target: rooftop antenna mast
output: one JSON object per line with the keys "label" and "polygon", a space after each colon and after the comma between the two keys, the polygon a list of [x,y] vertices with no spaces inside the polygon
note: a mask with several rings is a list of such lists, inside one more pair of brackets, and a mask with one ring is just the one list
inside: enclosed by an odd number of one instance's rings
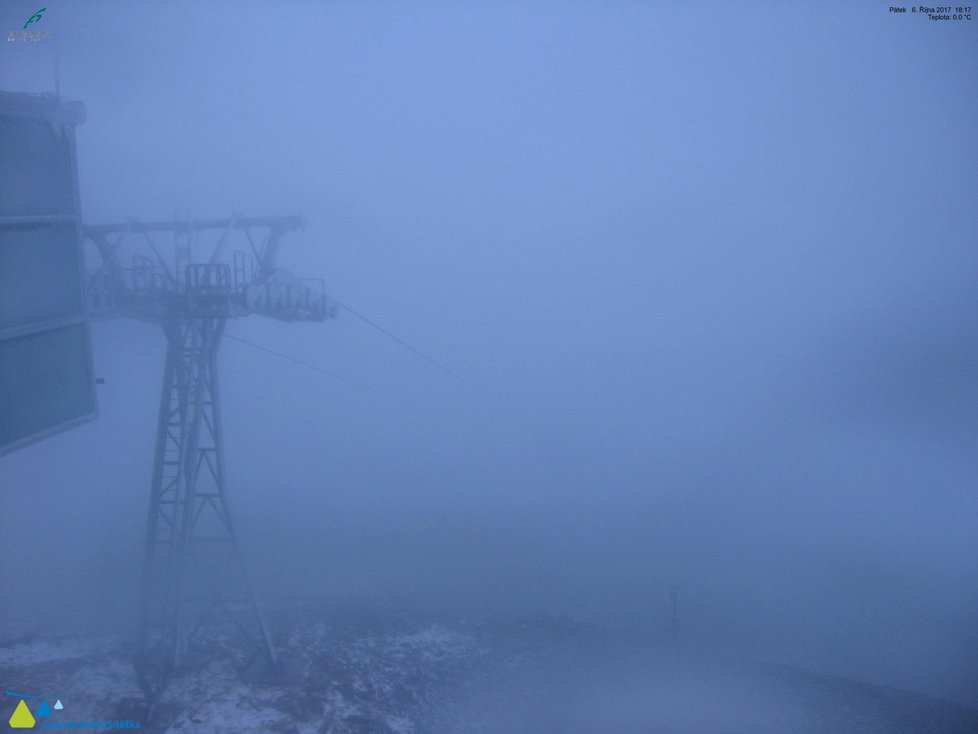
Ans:
{"label": "rooftop antenna mast", "polygon": [[151,708],[158,703],[172,675],[186,659],[193,639],[205,625],[220,620],[233,623],[272,666],[276,663],[276,651],[243,563],[228,499],[217,359],[227,320],[258,313],[287,322],[302,320],[322,321],[336,316],[336,305],[326,297],[322,280],[298,279],[275,263],[281,237],[304,224],[298,216],[194,220],[144,223],[131,219],[123,224],[85,226],[84,235],[98,253],[99,266],[87,279],[91,318],[134,317],[160,325],[167,341],[143,559],[136,670],[138,681]]}
{"label": "rooftop antenna mast", "polygon": [[60,60],[57,36],[51,40],[53,40],[52,48],[53,47],[55,83],[55,95],[60,98],[61,94],[60,79]]}

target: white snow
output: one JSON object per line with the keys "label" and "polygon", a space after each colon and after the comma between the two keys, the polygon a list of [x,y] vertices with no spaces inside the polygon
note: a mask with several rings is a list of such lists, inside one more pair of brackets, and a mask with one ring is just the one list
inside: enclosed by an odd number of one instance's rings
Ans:
{"label": "white snow", "polygon": [[99,653],[104,653],[118,647],[119,639],[113,636],[85,638],[67,638],[59,640],[40,640],[18,644],[8,647],[0,648],[0,666],[18,666],[39,664],[87,657]]}

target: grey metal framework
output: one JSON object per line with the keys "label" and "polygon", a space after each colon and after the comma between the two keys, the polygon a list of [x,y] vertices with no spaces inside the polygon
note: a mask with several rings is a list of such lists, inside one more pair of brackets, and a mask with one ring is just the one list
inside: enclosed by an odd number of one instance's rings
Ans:
{"label": "grey metal framework", "polygon": [[[85,236],[97,251],[101,263],[88,280],[88,294],[91,317],[131,316],[161,324],[167,341],[145,545],[136,665],[138,681],[151,707],[157,703],[173,673],[181,665],[196,634],[208,623],[224,621],[245,635],[272,665],[277,661],[274,646],[246,572],[228,502],[217,359],[227,320],[256,313],[287,321],[322,320],[336,315],[335,305],[326,298],[321,280],[299,280],[275,264],[281,235],[302,225],[299,217],[234,218],[145,223],[132,220],[124,224],[85,227]],[[169,243],[160,242],[160,235],[173,236]]]}
{"label": "grey metal framework", "polygon": [[0,91],[0,455],[96,418],[97,412],[89,324],[85,307],[80,204],[75,129],[86,118],[84,105],[55,96]]}

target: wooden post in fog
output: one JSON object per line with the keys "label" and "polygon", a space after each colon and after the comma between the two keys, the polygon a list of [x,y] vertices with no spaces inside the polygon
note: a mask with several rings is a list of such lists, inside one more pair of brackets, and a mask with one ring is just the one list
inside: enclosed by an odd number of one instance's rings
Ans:
{"label": "wooden post in fog", "polygon": [[678,642],[679,630],[678,601],[678,585],[671,586],[669,594],[671,610],[670,629],[671,638],[674,644]]}

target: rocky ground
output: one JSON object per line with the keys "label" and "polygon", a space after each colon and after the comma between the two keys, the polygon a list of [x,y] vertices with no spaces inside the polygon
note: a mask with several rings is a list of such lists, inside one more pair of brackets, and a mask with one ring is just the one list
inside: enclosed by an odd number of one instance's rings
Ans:
{"label": "rocky ground", "polygon": [[[308,609],[278,613],[272,620],[283,666],[273,673],[250,664],[240,639],[215,633],[197,641],[186,669],[175,679],[150,721],[145,718],[124,638],[108,637],[15,640],[0,645],[0,685],[3,691],[60,699],[65,707],[42,721],[138,721],[142,731],[163,733],[396,734],[556,733],[567,734],[737,734],[973,734],[978,731],[978,711],[916,694],[779,667],[680,651],[667,644],[628,639],[596,627],[546,616],[470,621],[406,612]],[[19,700],[6,694],[0,700],[0,714],[6,722]],[[34,712],[40,701],[29,699]]]}

